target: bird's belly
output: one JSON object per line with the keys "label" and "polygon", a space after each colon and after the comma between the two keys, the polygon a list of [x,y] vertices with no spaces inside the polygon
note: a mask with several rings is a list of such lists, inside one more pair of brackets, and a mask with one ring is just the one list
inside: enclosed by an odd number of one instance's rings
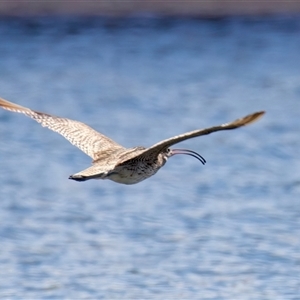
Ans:
{"label": "bird's belly", "polygon": [[106,178],[118,183],[130,185],[131,184],[135,184],[144,180],[150,177],[155,174],[158,170],[151,169],[151,170],[148,169],[147,171],[143,170],[125,170],[123,169],[119,171],[114,171],[108,174]]}

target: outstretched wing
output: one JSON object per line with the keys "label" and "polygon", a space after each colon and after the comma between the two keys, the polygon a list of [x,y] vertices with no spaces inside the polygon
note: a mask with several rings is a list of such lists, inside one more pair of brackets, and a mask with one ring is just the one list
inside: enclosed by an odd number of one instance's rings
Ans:
{"label": "outstretched wing", "polygon": [[89,156],[95,160],[99,158],[104,151],[109,150],[122,149],[123,147],[115,142],[104,135],[96,131],[83,123],[65,118],[62,118],[39,112],[21,106],[0,98],[0,107],[7,110],[15,112],[22,113],[38,122],[44,127],[46,127],[60,134],[77,147]]}
{"label": "outstretched wing", "polygon": [[147,149],[133,159],[145,159],[148,157],[156,156],[161,152],[173,145],[183,141],[189,139],[204,135],[207,135],[213,132],[224,130],[229,130],[241,127],[252,123],[256,121],[264,115],[265,111],[261,111],[246,116],[229,123],[226,123],[221,125],[208,128],[195,130],[179,135],[170,138],[162,141],[154,145]]}

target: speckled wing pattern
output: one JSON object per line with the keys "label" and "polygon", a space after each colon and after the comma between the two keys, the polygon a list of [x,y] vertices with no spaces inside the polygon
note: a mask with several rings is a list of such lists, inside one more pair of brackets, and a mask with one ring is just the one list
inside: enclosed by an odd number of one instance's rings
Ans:
{"label": "speckled wing pattern", "polygon": [[142,160],[148,158],[146,157],[151,157],[156,156],[160,153],[168,148],[173,145],[188,139],[194,138],[200,136],[207,135],[214,132],[224,130],[229,130],[241,127],[252,123],[258,120],[264,115],[265,111],[260,111],[246,116],[229,123],[224,124],[203,129],[199,129],[175,136],[168,139],[162,141],[152,146],[141,153],[134,158],[138,160],[140,159]]}
{"label": "speckled wing pattern", "polygon": [[123,147],[115,142],[104,135],[96,131],[83,123],[65,118],[58,117],[44,113],[38,112],[25,107],[21,106],[0,98],[0,107],[7,110],[15,112],[22,113],[38,122],[44,127],[46,127],[58,133],[67,139],[72,144],[77,147],[93,159],[96,160],[100,157],[104,151],[109,150],[111,151],[115,149],[123,149]]}

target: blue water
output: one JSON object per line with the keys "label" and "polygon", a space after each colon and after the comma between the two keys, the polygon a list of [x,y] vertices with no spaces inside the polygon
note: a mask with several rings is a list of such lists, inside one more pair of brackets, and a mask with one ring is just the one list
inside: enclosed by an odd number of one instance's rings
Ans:
{"label": "blue water", "polygon": [[208,161],[205,166],[190,156],[175,156],[153,177],[136,185],[127,186],[108,181],[90,181],[83,183],[68,180],[68,176],[89,166],[90,159],[62,138],[22,115],[0,110],[0,299],[7,299],[286,299],[300,299],[300,60],[300,19],[295,17],[205,20],[190,19],[70,19],[4,19],[0,21],[0,97],[37,110],[82,121],[126,146],[149,146],[165,138],[191,130],[230,121],[255,111],[266,109],[267,113],[262,120],[248,127],[189,140],[179,145],[199,152]]}

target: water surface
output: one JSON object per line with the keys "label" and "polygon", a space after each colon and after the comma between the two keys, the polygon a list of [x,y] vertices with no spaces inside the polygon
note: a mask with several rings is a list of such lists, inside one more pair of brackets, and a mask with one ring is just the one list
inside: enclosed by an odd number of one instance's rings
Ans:
{"label": "water surface", "polygon": [[246,128],[218,133],[184,142],[180,146],[197,151],[207,159],[205,167],[190,156],[175,156],[153,177],[137,185],[128,186],[106,181],[92,181],[81,183],[68,180],[68,176],[85,168],[90,164],[90,159],[58,135],[20,115],[0,110],[0,299],[300,299],[300,164],[299,159],[300,99],[300,20],[295,18],[201,20],[175,19],[66,19],[9,19],[0,21],[0,88],[2,97],[37,110],[82,121],[127,147],[140,145],[149,146],[165,138],[187,131],[226,122],[258,110],[266,110],[267,114],[261,121]]}

